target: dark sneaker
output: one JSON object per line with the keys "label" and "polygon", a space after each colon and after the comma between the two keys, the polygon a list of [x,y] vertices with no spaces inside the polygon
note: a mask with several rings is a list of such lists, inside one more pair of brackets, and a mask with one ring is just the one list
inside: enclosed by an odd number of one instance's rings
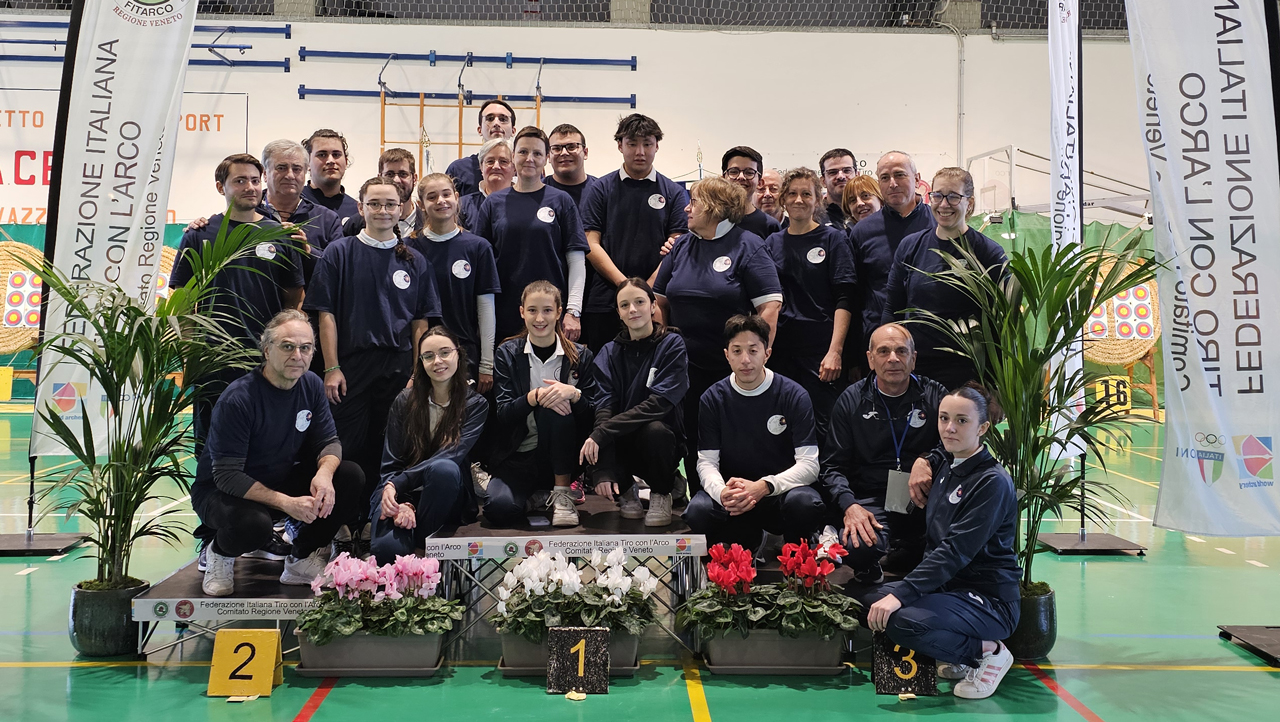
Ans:
{"label": "dark sneaker", "polygon": [[242,557],[247,558],[264,559],[276,561],[284,560],[290,554],[292,549],[292,545],[284,541],[281,531],[273,531],[272,537],[267,543],[257,550],[251,551],[241,555]]}
{"label": "dark sneaker", "polygon": [[885,577],[881,565],[878,562],[870,567],[860,570],[853,570],[852,577],[854,582],[861,585],[873,585],[883,583]]}
{"label": "dark sneaker", "polygon": [[203,542],[200,548],[197,561],[197,570],[204,573],[207,569],[207,563],[209,547],[211,546],[211,542]]}
{"label": "dark sneaker", "polygon": [[356,541],[353,537],[348,526],[342,525],[338,530],[332,542],[332,548],[331,559],[335,559],[343,553],[347,553],[351,557],[358,558]]}
{"label": "dark sneaker", "polygon": [[585,504],[586,500],[583,479],[580,477],[571,483],[570,488],[571,497],[575,505],[580,505]]}

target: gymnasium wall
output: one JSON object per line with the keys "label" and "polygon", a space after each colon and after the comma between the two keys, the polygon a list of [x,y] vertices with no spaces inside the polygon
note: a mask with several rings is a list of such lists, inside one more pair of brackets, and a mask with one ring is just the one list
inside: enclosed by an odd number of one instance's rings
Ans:
{"label": "gymnasium wall", "polygon": [[[769,166],[815,165],[821,152],[836,145],[851,148],[870,171],[879,153],[896,148],[913,153],[926,177],[941,166],[957,164],[957,40],[945,33],[878,33],[720,32],[323,23],[292,23],[292,37],[229,35],[220,40],[254,46],[234,59],[291,60],[291,73],[275,68],[192,68],[188,71],[170,217],[179,221],[220,210],[211,174],[218,159],[231,152],[259,153],[266,142],[279,137],[303,138],[315,127],[333,127],[348,135],[354,160],[348,191],[376,172],[380,122],[377,98],[299,98],[298,87],[376,91],[381,60],[298,60],[298,49],[504,55],[594,58],[638,58],[638,69],[546,67],[541,76],[544,95],[637,96],[637,110],[657,118],[666,134],[657,159],[658,170],[678,180],[697,178],[699,147],[707,172],[718,172],[720,154],[731,145],[748,144],[762,151]],[[965,36],[965,106],[963,152],[967,156],[1011,144],[1048,156],[1047,46],[1043,40],[994,40],[984,33]],[[43,176],[44,154],[51,146],[60,64],[0,62],[0,223],[38,222],[47,190]],[[1088,169],[1146,187],[1129,44],[1120,40],[1086,41],[1084,52],[1085,163]],[[542,128],[570,121],[585,130],[591,150],[587,171],[597,175],[615,170],[620,162],[611,137],[618,116],[633,111],[626,105],[547,105],[542,109]],[[396,91],[455,92],[459,63],[392,62],[383,73],[383,82]],[[477,65],[466,69],[462,82],[475,93],[533,94],[537,70],[534,66]],[[425,119],[434,169],[441,170],[457,156],[457,109],[429,107]],[[404,142],[418,137],[417,107],[388,109],[387,136]],[[1020,172],[1018,199],[1022,204],[1047,202],[1047,179]],[[993,163],[978,184],[993,183],[999,196],[1008,167]],[[61,38],[65,31],[6,31],[5,37]],[[476,105],[464,117],[465,139],[476,142]],[[42,110],[43,127],[30,127],[35,115],[6,114],[7,110]],[[534,121],[532,110],[520,110],[519,125]]]}

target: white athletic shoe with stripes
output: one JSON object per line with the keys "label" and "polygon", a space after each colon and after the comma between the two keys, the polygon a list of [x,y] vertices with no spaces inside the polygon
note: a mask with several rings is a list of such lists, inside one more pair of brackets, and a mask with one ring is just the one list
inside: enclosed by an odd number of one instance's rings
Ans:
{"label": "white athletic shoe with stripes", "polygon": [[953,691],[954,696],[969,699],[984,699],[991,696],[996,690],[999,684],[1012,665],[1013,655],[1003,643],[998,643],[998,648],[996,652],[984,655],[979,665],[968,672],[965,679],[956,684]]}

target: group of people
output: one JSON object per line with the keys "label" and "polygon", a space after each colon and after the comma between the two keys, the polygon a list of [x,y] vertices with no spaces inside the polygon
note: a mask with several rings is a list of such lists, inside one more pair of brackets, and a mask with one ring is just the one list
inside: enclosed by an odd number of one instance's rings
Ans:
{"label": "group of people", "polygon": [[[1004,251],[966,223],[974,191],[972,177],[959,167],[939,170],[925,199],[911,156],[895,151],[880,157],[874,177],[859,175],[853,153],[838,148],[821,155],[817,169],[770,170],[756,150],[740,145],[723,154],[722,173],[683,187],[653,169],[663,131],[653,119],[636,113],[620,119],[614,139],[623,162],[617,174],[586,175],[587,138],[573,125],[517,130],[515,110],[499,99],[479,109],[480,151],[419,179],[412,154],[396,147],[379,156],[378,172],[349,197],[343,184],[350,159],[342,134],[320,129],[303,142],[272,141],[261,156],[231,155],[214,172],[229,224],[286,225],[289,242],[266,244],[218,275],[214,314],[227,331],[264,354],[261,367],[199,380],[207,393],[194,418],[199,457],[192,493],[206,594],[231,595],[237,556],[284,558],[283,584],[309,584],[338,550],[372,553],[381,563],[412,553],[443,528],[482,519],[490,526],[514,528],[546,508],[554,527],[576,527],[586,488],[616,503],[622,517],[665,528],[682,502],[684,522],[709,542],[760,548],[766,532],[821,544],[844,543],[856,582],[874,587],[867,623],[947,663],[961,696],[988,696],[1010,664],[1001,641],[1016,625],[1019,597],[1013,539],[1016,505],[1010,478],[982,447],[981,435],[999,419],[998,403],[972,381],[975,368],[926,325],[899,323],[926,311],[958,324],[972,321],[978,309],[928,274],[945,266],[940,252],[971,251],[991,274],[1003,274]],[[223,216],[193,222],[184,236],[171,285],[190,279],[192,256],[217,235]],[[882,563],[905,575],[886,586]]]}

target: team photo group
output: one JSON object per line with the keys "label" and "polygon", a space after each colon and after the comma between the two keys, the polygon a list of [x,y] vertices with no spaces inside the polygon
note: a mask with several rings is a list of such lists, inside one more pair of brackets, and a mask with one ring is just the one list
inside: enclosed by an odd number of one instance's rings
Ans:
{"label": "team photo group", "polygon": [[[775,169],[752,147],[724,151],[720,172],[684,186],[659,173],[655,164],[664,134],[656,120],[636,113],[620,119],[613,139],[593,146],[576,126],[521,127],[511,106],[498,99],[478,109],[479,152],[421,177],[414,154],[392,147],[378,157],[377,175],[361,182],[348,174],[348,141],[329,128],[224,159],[213,172],[227,209],[187,226],[169,283],[186,284],[200,249],[239,225],[282,226],[288,241],[262,244],[218,274],[215,318],[247,348],[261,350],[261,365],[198,380],[212,393],[193,410],[199,462],[191,492],[206,595],[231,595],[237,556],[285,559],[282,584],[308,585],[342,552],[387,563],[423,548],[425,539],[478,520],[491,529],[576,528],[588,494],[615,504],[619,515],[657,531],[682,521],[710,544],[736,544],[760,556],[774,534],[791,543],[807,542],[850,570],[871,630],[938,660],[939,677],[956,680],[955,696],[990,697],[1014,661],[1002,642],[1018,625],[1021,574],[1015,549],[1017,502],[1010,476],[985,448],[983,435],[1002,418],[997,395],[977,384],[973,362],[948,350],[944,334],[912,319],[925,314],[966,325],[979,313],[972,300],[929,274],[946,269],[943,253],[971,252],[995,279],[1004,274],[1005,252],[968,223],[975,185],[968,171],[950,166],[923,180],[908,152],[888,152],[861,174],[853,152],[840,148],[814,153],[815,168]],[[595,178],[584,171],[588,154],[621,156],[619,170]]]}

